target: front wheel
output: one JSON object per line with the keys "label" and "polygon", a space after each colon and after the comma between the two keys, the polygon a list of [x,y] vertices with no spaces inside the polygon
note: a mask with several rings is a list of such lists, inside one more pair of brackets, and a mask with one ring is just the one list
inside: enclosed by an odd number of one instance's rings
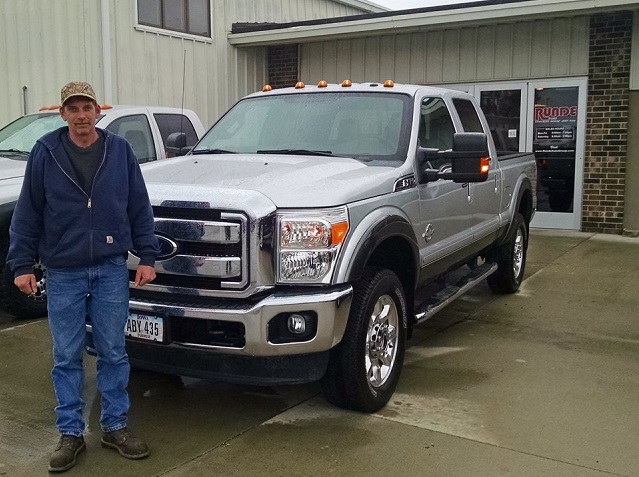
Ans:
{"label": "front wheel", "polygon": [[497,263],[498,267],[497,271],[488,277],[487,282],[492,291],[500,293],[513,293],[518,290],[520,285],[523,280],[526,260],[528,241],[528,229],[524,217],[519,213],[517,213],[507,239],[505,243],[490,252],[488,255],[489,260]]}
{"label": "front wheel", "polygon": [[341,407],[364,412],[375,412],[386,404],[394,392],[399,379],[404,359],[407,323],[407,308],[403,287],[397,276],[391,270],[368,267],[354,286],[354,295],[346,331],[341,343],[332,350],[328,370],[322,381],[322,385],[326,398],[332,403]]}

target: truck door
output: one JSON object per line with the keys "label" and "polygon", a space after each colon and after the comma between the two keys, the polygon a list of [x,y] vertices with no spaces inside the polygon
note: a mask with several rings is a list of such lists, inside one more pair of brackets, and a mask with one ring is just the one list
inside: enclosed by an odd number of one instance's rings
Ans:
{"label": "truck door", "polygon": [[[468,184],[469,197],[472,214],[471,224],[473,228],[474,242],[480,242],[484,241],[492,242],[499,226],[499,217],[501,189],[499,169],[499,165],[493,151],[491,151],[489,178],[484,182]],[[487,124],[483,126],[475,105],[472,101],[461,98],[453,98],[453,104],[458,114],[464,132],[478,132],[487,133]]]}
{"label": "truck door", "polygon": [[[420,208],[420,220],[415,225],[415,233],[420,245],[421,269],[428,267],[428,274],[422,274],[423,278],[439,273],[446,267],[458,260],[462,249],[472,241],[471,220],[472,216],[466,184],[455,183],[449,180],[440,180],[419,184]],[[421,100],[418,137],[418,146],[443,150],[451,149],[455,126],[449,110],[444,100],[440,97],[426,97]],[[417,166],[443,170],[451,166],[442,159],[435,159],[426,164]]]}

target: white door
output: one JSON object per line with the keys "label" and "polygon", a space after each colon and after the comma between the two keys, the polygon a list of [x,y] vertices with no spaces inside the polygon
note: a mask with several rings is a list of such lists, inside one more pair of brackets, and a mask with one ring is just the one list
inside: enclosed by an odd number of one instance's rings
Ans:
{"label": "white door", "polygon": [[516,152],[531,151],[535,152],[538,167],[537,188],[537,210],[531,227],[580,230],[582,210],[587,88],[587,78],[571,78],[558,80],[539,80],[527,82],[503,82],[469,85],[456,85],[456,89],[463,89],[477,97],[486,116],[499,155]]}
{"label": "white door", "polygon": [[541,80],[528,83],[528,104],[530,109],[527,133],[526,150],[535,152],[538,170],[537,191],[537,212],[530,226],[541,228],[580,229],[582,215],[583,181],[587,92],[587,80],[583,78],[562,80]]}

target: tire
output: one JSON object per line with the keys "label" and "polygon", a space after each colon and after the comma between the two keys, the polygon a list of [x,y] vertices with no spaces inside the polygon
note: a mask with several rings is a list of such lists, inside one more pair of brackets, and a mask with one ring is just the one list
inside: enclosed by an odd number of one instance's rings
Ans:
{"label": "tire", "polygon": [[0,273],[0,308],[10,314],[18,318],[25,319],[37,318],[47,316],[46,287],[46,268],[39,261],[34,267],[37,283],[37,290],[34,296],[28,296],[23,293],[15,286],[13,274],[5,262],[6,258],[7,248],[6,245],[2,252],[2,259],[3,267]]}
{"label": "tire", "polygon": [[327,372],[322,381],[323,390],[328,401],[340,407],[365,412],[375,412],[387,403],[395,391],[402,369],[406,344],[407,316],[407,308],[403,287],[397,276],[391,270],[368,267],[354,286],[354,295],[346,330],[341,343],[332,350]]}
{"label": "tire", "polygon": [[498,270],[488,277],[487,281],[490,288],[493,292],[502,293],[513,293],[517,291],[520,285],[523,280],[525,268],[528,242],[528,228],[524,218],[520,213],[517,213],[507,239],[505,243],[490,252],[488,256],[490,261],[496,262],[498,266]]}

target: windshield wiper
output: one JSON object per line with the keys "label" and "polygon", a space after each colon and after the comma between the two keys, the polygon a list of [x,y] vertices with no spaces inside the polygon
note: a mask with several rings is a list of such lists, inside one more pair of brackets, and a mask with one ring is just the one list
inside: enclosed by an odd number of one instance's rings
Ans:
{"label": "windshield wiper", "polygon": [[204,149],[192,150],[191,153],[194,154],[236,154],[236,152],[222,149],[214,148],[210,149]]}
{"label": "windshield wiper", "polygon": [[256,153],[259,154],[275,154],[298,155],[326,156],[334,157],[332,151],[313,150],[301,149],[271,149],[269,150],[257,150]]}
{"label": "windshield wiper", "polygon": [[24,151],[16,149],[10,148],[12,149],[0,149],[0,153],[10,153],[23,154],[28,155],[29,153],[28,151]]}

